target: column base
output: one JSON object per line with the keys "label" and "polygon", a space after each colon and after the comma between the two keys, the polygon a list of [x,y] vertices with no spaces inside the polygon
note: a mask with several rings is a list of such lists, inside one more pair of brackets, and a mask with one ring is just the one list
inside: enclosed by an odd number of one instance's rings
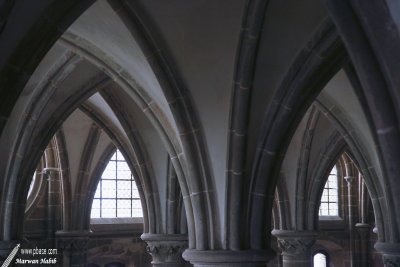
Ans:
{"label": "column base", "polygon": [[192,263],[194,267],[226,267],[230,266],[239,267],[265,267],[269,260],[273,259],[276,253],[271,250],[252,250],[234,251],[224,250],[204,251],[188,249],[183,253],[183,258],[188,261]]}
{"label": "column base", "polygon": [[377,242],[375,245],[375,249],[382,254],[385,267],[400,267],[400,243],[389,243]]}

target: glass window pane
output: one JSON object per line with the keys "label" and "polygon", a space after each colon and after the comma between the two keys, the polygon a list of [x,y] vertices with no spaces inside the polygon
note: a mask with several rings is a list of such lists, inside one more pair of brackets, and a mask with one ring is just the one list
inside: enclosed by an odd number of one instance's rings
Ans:
{"label": "glass window pane", "polygon": [[118,180],[117,183],[117,187],[118,189],[117,194],[117,198],[132,198],[132,189],[131,191],[132,182],[130,181],[124,181]]}
{"label": "glass window pane", "polygon": [[323,191],[323,193],[321,197],[321,203],[319,215],[322,216],[338,216],[339,212],[338,211],[338,181],[336,164],[332,169],[330,175],[329,175]]}
{"label": "glass window pane", "polygon": [[102,202],[102,207],[101,211],[103,219],[104,218],[111,218],[116,217],[116,200],[114,199],[108,200],[110,199],[103,199]]}
{"label": "glass window pane", "polygon": [[94,199],[92,205],[92,209],[100,209],[100,199]]}
{"label": "glass window pane", "polygon": [[117,217],[131,217],[131,200],[118,200],[117,203]]}
{"label": "glass window pane", "polygon": [[139,193],[129,167],[122,154],[118,149],[111,158],[104,171],[101,178],[96,191],[94,200],[93,201],[91,218],[101,217],[105,218],[126,217],[142,217],[142,210]]}
{"label": "glass window pane", "polygon": [[118,209],[117,212],[117,217],[122,218],[132,217],[131,216],[131,210],[130,208],[128,209]]}
{"label": "glass window pane", "polygon": [[100,192],[100,186],[98,186],[96,190],[94,198],[100,198],[101,197]]}
{"label": "glass window pane", "polygon": [[102,175],[102,178],[109,179],[115,179],[116,173],[115,164],[108,164],[104,171]]}
{"label": "glass window pane", "polygon": [[102,201],[101,206],[102,210],[109,209],[115,209],[116,207],[116,200],[114,199],[102,199]]}
{"label": "glass window pane", "polygon": [[116,198],[116,182],[113,180],[103,180],[102,183],[102,198]]}
{"label": "glass window pane", "polygon": [[140,200],[132,200],[132,217],[143,217],[143,213],[142,211],[141,204]]}
{"label": "glass window pane", "polygon": [[126,171],[130,173],[130,169],[128,165],[125,161],[118,161],[117,166],[119,172],[122,171]]}
{"label": "glass window pane", "polygon": [[91,218],[100,218],[100,209],[96,209],[92,208],[91,213]]}
{"label": "glass window pane", "polygon": [[136,185],[134,181],[132,182],[133,186],[132,184],[133,187],[132,192],[132,197],[135,198],[140,198],[139,192],[137,188],[136,189]]}
{"label": "glass window pane", "polygon": [[116,160],[125,160],[122,154],[118,149],[116,152]]}
{"label": "glass window pane", "polygon": [[132,201],[132,208],[137,209],[141,209],[141,203],[139,199],[135,199],[133,200]]}
{"label": "glass window pane", "polygon": [[131,172],[129,171],[122,171],[118,170],[117,177],[119,179],[129,180],[133,179],[131,177]]}

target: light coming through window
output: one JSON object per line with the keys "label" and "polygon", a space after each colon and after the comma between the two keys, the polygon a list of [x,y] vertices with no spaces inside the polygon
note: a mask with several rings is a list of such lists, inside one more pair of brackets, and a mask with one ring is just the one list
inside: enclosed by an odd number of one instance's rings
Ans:
{"label": "light coming through window", "polygon": [[322,253],[318,253],[314,255],[313,260],[313,266],[316,267],[327,267],[327,262],[326,255]]}
{"label": "light coming through window", "polygon": [[330,173],[327,181],[325,185],[321,199],[321,202],[319,212],[319,216],[338,216],[338,184],[337,169],[336,164],[332,169]]}
{"label": "light coming through window", "polygon": [[138,190],[129,167],[126,161],[118,149],[111,158],[103,173],[99,182],[97,188],[93,201],[91,212],[91,218],[106,218],[139,217],[143,217],[141,205]]}

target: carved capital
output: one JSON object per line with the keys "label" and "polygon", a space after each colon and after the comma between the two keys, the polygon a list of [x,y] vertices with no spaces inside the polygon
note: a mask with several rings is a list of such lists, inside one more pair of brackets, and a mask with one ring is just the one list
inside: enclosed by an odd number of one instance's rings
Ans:
{"label": "carved capital", "polygon": [[164,263],[175,263],[180,264],[184,262],[182,255],[183,251],[187,248],[188,244],[187,237],[182,235],[165,235],[147,234],[143,234],[141,238],[147,243],[147,251],[152,257],[152,265],[160,265]]}
{"label": "carved capital", "polygon": [[57,248],[58,248],[64,251],[68,251],[76,253],[76,252],[81,253],[86,253],[88,247],[89,239],[88,232],[86,231],[73,231],[69,232],[59,231],[57,233],[56,231],[57,243]]}
{"label": "carved capital", "polygon": [[308,252],[314,243],[316,241],[312,239],[278,239],[278,244],[283,253],[290,254],[303,254]]}
{"label": "carved capital", "polygon": [[316,240],[317,233],[312,231],[303,231],[275,230],[271,233],[278,238],[278,247],[282,250],[282,254],[291,255],[298,255],[305,254],[309,253],[311,248]]}
{"label": "carved capital", "polygon": [[79,238],[59,238],[61,239],[57,239],[57,247],[63,250],[72,251],[82,251],[80,252],[86,251],[88,247],[89,239]]}
{"label": "carved capital", "polygon": [[172,262],[179,263],[183,261],[182,256],[183,251],[187,248],[187,242],[182,242],[174,241],[170,242],[166,241],[147,241],[148,245],[147,246],[147,252],[151,255],[153,260],[152,262],[153,264],[160,263],[166,263],[166,262],[170,263]]}

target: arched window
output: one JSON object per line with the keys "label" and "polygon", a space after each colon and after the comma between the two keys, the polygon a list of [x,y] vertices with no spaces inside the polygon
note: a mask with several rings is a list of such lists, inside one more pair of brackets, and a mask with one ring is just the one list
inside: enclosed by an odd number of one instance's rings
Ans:
{"label": "arched window", "polygon": [[336,164],[332,169],[330,173],[324,188],[323,193],[321,198],[321,202],[319,212],[319,216],[339,216],[338,185],[338,180],[337,169]]}
{"label": "arched window", "polygon": [[102,175],[97,187],[97,189],[93,200],[91,212],[91,218],[118,218],[139,217],[143,217],[139,194],[133,176],[127,163],[121,152],[118,149],[111,158]]}
{"label": "arched window", "polygon": [[323,253],[319,253],[321,252],[314,254],[313,261],[313,266],[316,267],[327,267],[327,256]]}

